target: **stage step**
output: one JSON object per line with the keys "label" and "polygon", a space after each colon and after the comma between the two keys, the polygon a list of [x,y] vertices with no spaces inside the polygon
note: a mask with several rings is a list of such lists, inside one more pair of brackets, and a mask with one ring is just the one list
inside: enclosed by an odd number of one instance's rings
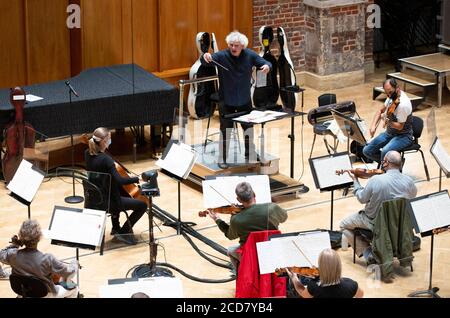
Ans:
{"label": "stage step", "polygon": [[387,78],[394,78],[401,81],[425,88],[434,86],[437,84],[433,81],[432,81],[414,76],[413,75],[400,72],[394,72],[396,73],[391,73],[387,74]]}
{"label": "stage step", "polygon": [[[424,100],[424,97],[418,96],[411,93],[406,92],[406,93],[409,98],[411,102],[413,111],[417,108],[417,106],[421,104]],[[383,87],[374,87],[373,90],[373,100],[375,100],[379,95],[384,94],[385,94]]]}

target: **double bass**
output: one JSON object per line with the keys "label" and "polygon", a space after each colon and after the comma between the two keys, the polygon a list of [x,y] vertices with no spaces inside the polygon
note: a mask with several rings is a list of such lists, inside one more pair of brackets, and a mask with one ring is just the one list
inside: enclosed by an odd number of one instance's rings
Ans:
{"label": "double bass", "polygon": [[290,57],[287,41],[286,33],[282,27],[277,27],[277,38],[279,43],[280,49],[280,55],[278,59],[278,63],[280,80],[280,95],[284,109],[287,109],[291,111],[295,110],[297,99],[296,93],[287,90],[286,87],[292,87],[296,85],[296,77],[294,71],[293,63]]}
{"label": "double bass", "polygon": [[10,91],[10,102],[13,106],[15,110],[15,119],[4,128],[3,135],[5,153],[2,159],[2,168],[5,181],[7,184],[12,179],[23,158],[24,148],[34,148],[35,142],[35,131],[31,125],[24,121],[24,107],[26,100],[26,94],[22,87],[16,87]]}
{"label": "double bass", "polygon": [[[211,94],[217,91],[212,81],[207,82],[195,83],[191,83],[188,98],[188,110],[191,117],[197,119],[209,116],[212,109]],[[217,69],[214,67],[208,67],[201,64],[200,59],[203,54],[208,52],[211,45],[214,52],[218,52],[217,41],[216,43],[214,32],[210,38],[210,34],[206,32],[199,32],[196,37],[197,47],[200,55],[197,61],[192,66],[189,73],[189,80],[205,77],[217,75]]]}
{"label": "double bass", "polygon": [[[261,45],[261,51],[259,55],[267,61],[269,61],[272,65],[271,71],[267,74],[259,74],[260,70],[255,70],[256,75],[255,76],[256,80],[252,88],[253,103],[256,108],[266,108],[270,109],[276,107],[279,96],[279,89],[277,77],[278,67],[278,63],[275,57],[271,52],[270,47],[274,37],[272,27],[266,26],[262,26],[259,30],[259,38]],[[258,82],[259,77],[261,76],[265,77],[266,85],[259,87]]]}

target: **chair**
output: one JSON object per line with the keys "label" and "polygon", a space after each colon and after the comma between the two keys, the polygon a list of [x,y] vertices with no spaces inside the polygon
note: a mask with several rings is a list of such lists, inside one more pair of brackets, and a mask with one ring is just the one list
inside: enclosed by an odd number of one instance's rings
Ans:
{"label": "chair", "polygon": [[412,125],[414,140],[413,144],[406,148],[400,151],[402,160],[402,164],[404,161],[404,157],[405,153],[417,152],[419,151],[422,157],[425,173],[426,173],[427,181],[430,181],[430,178],[429,173],[423,152],[421,149],[421,145],[419,143],[419,139],[421,136],[423,129],[424,125],[423,121],[420,117],[414,116],[412,116]]}
{"label": "chair", "polygon": [[[212,107],[211,108],[210,112],[208,114],[208,120],[207,124],[205,140],[203,146],[203,151],[204,153],[208,142],[212,142],[213,140],[209,138],[211,137],[220,134],[220,132],[209,134],[210,121],[217,107],[218,108],[220,109],[220,101],[219,94],[220,93],[216,92],[211,94],[210,98]],[[231,134],[231,137],[233,137],[237,140],[239,152],[241,152],[240,138],[239,136],[237,124],[236,122],[233,122],[233,130]]]}
{"label": "chair", "polygon": [[[356,112],[356,105],[350,101],[345,102],[328,104],[321,104],[317,107],[312,109],[308,112],[308,121],[313,127],[314,136],[309,158],[311,158],[313,151],[317,135],[323,136],[324,141],[327,151],[329,154],[337,152],[338,142],[336,135],[329,129],[330,121],[334,119],[332,114],[331,109],[334,109],[348,116],[353,116]],[[325,94],[320,96],[319,97],[319,103],[324,103],[328,101],[335,101],[335,97],[325,96],[328,95],[335,95],[333,94]],[[326,135],[329,135],[333,137],[333,145],[329,144],[326,138]]]}
{"label": "chair", "polygon": [[273,273],[260,275],[259,271],[259,265],[256,247],[257,242],[267,241],[269,236],[282,233],[277,230],[267,230],[265,231],[258,231],[250,233],[245,244],[241,248],[241,258],[236,281],[236,298],[253,298],[286,296],[286,278],[277,276]]}
{"label": "chair", "polygon": [[381,269],[383,277],[389,276],[392,272],[392,266],[393,258],[396,257],[399,259],[402,266],[410,266],[411,272],[413,271],[412,260],[412,253],[414,249],[413,243],[414,239],[411,217],[407,210],[407,200],[403,198],[384,201],[381,205],[375,218],[373,232],[367,229],[359,228],[354,228],[353,253],[353,263],[355,263],[357,235],[361,237],[366,241],[370,243],[377,263],[381,265]]}
{"label": "chair", "polygon": [[[83,179],[82,178],[82,182],[85,200],[84,206],[85,208],[101,210],[106,212],[109,217],[111,214],[109,210],[109,192],[106,190],[101,190],[106,188],[104,187],[100,188],[97,184],[101,184],[103,182],[108,182],[110,181],[92,179],[92,176],[101,175],[96,173],[88,173],[91,177],[92,181],[87,178]],[[100,247],[100,255],[103,255],[105,239],[105,233],[103,233],[103,238]],[[127,222],[129,218],[127,211],[119,211],[125,213]]]}
{"label": "chair", "polygon": [[47,296],[48,292],[48,288],[46,283],[42,280],[36,277],[32,276],[27,276],[19,275],[12,273],[9,278],[11,288],[16,294],[21,296],[25,298],[41,298]]}

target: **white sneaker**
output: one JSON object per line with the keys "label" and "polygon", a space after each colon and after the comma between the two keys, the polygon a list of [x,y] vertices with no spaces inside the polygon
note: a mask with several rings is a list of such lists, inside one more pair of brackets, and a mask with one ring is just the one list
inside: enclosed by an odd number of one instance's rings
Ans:
{"label": "white sneaker", "polygon": [[10,275],[10,272],[9,271],[2,268],[0,268],[0,279],[8,279]]}

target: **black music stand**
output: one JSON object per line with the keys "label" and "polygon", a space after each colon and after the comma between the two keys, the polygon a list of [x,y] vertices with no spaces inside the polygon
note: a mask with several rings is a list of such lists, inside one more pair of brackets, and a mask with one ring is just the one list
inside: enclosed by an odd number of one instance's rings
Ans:
{"label": "black music stand", "polygon": [[[73,204],[79,203],[83,202],[84,198],[75,194],[75,176],[76,175],[72,174],[72,178],[73,194],[69,196],[64,199],[66,203]],[[69,81],[67,81],[64,83],[68,86],[69,90],[69,102],[71,110],[72,108],[72,94],[73,94],[77,97],[79,96],[78,95],[71,85]],[[73,171],[75,169],[74,156],[74,151],[75,151],[74,147],[73,134],[70,135],[71,139],[71,162]]]}
{"label": "black music stand", "polygon": [[[49,226],[49,231],[51,239],[51,244],[75,248],[77,264],[79,264],[79,248],[94,250],[101,245],[105,229],[106,211],[87,209],[82,209],[59,206],[55,206]],[[80,279],[79,270],[77,270],[77,284],[79,291],[78,298],[83,298],[84,296],[80,292]],[[82,269],[81,265],[79,265],[79,269]]]}
{"label": "black music stand", "polygon": [[31,163],[23,159],[11,180],[6,187],[12,192],[8,194],[21,203],[27,206],[28,212],[28,219],[32,218],[31,217],[31,203],[35,196],[44,178],[45,173],[37,167]]}
{"label": "black music stand", "polygon": [[362,120],[353,118],[346,115],[334,109],[330,109],[331,112],[339,127],[343,133],[347,138],[347,152],[351,153],[350,152],[350,139],[354,140],[362,145],[366,145],[367,141],[359,125]]}
{"label": "black music stand", "polygon": [[341,169],[346,170],[351,169],[351,162],[348,153],[341,152],[335,154],[313,158],[309,159],[310,166],[316,188],[322,192],[329,191],[331,192],[331,211],[330,230],[333,230],[334,197],[334,190],[347,188],[353,184],[352,178],[346,174],[344,174],[337,176],[336,171]]}
{"label": "black music stand", "polygon": [[153,210],[152,197],[160,195],[160,191],[157,182],[157,178],[158,174],[156,170],[145,172],[142,175],[143,180],[147,182],[142,185],[141,192],[148,197],[148,215],[149,237],[149,252],[150,260],[148,264],[142,264],[136,267],[132,274],[132,277],[162,277],[160,276],[169,277],[174,277],[171,271],[165,268],[156,266],[157,250],[157,245],[155,242],[153,228]]}
{"label": "black music stand", "polygon": [[[410,201],[409,211],[410,211],[416,233],[421,233],[421,237],[431,236],[430,257],[430,272],[428,289],[414,292],[408,294],[408,297],[416,297],[424,295],[428,295],[434,298],[441,298],[437,293],[440,289],[437,287],[432,287],[433,258],[434,244],[434,234],[433,232],[435,229],[446,228],[450,225],[450,218],[448,215],[447,218],[448,222],[444,222],[443,216],[450,214],[449,212],[450,200],[449,195],[447,190],[438,192],[415,198]],[[441,205],[443,201],[445,206],[441,209],[435,209]],[[425,218],[427,220],[425,225],[423,222]],[[429,222],[433,224],[430,228]],[[427,201],[423,205],[423,200]]]}

